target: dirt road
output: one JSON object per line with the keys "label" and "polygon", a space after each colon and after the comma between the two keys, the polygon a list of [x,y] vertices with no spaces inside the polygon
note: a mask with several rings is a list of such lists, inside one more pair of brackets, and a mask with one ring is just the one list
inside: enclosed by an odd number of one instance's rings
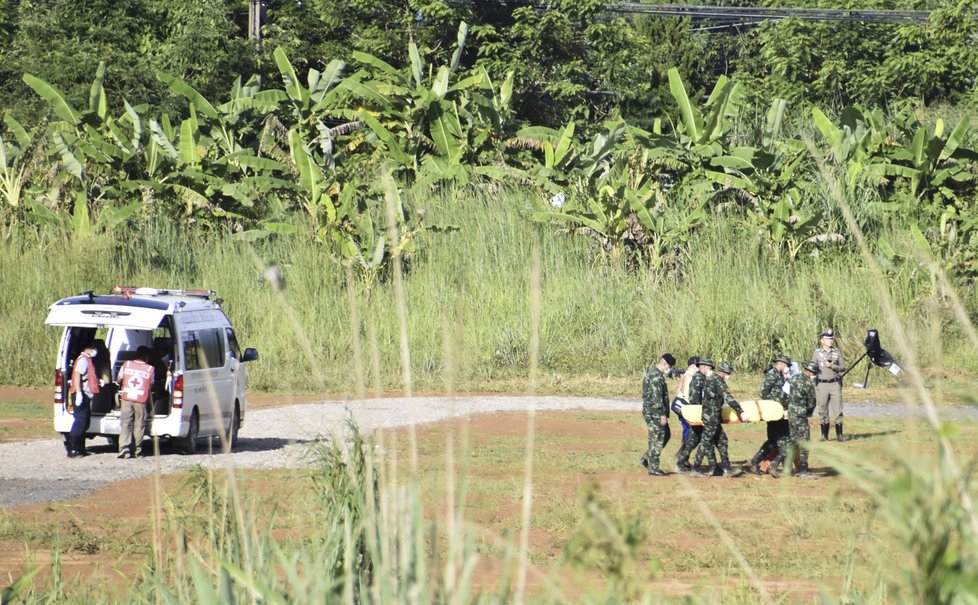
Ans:
{"label": "dirt road", "polygon": [[[469,396],[458,398],[436,397],[392,398],[352,401],[330,401],[250,410],[240,433],[239,447],[231,454],[221,453],[218,441],[200,440],[197,455],[186,456],[177,454],[164,444],[160,456],[131,460],[117,460],[115,451],[101,439],[90,441],[91,457],[67,459],[61,439],[46,439],[0,444],[0,507],[11,507],[25,504],[73,498],[93,491],[106,484],[146,476],[158,470],[165,474],[182,472],[195,465],[211,468],[288,468],[305,464],[309,443],[347,430],[347,421],[351,419],[366,433],[379,429],[438,422],[449,418],[485,413],[535,410],[540,413],[577,409],[632,412],[638,415],[642,404],[636,399],[622,399],[552,396],[535,397],[517,396]],[[846,403],[845,414],[854,418],[898,418],[919,414],[919,409],[906,405],[859,403]],[[978,419],[978,409],[946,406],[941,412],[945,419]]]}

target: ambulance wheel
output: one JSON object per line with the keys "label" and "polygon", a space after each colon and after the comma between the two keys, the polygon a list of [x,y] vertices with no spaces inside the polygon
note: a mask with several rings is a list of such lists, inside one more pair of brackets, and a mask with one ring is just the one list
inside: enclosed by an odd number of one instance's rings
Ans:
{"label": "ambulance wheel", "polygon": [[229,429],[227,433],[228,445],[229,451],[234,451],[238,443],[238,436],[240,425],[240,409],[237,401],[236,400],[233,410]]}
{"label": "ambulance wheel", "polygon": [[61,434],[63,438],[64,444],[66,451],[70,451],[72,450],[70,434],[67,432],[62,432]]}
{"label": "ambulance wheel", "polygon": [[178,448],[181,454],[191,455],[196,453],[196,449],[199,432],[199,414],[196,408],[192,411],[187,436],[179,440]]}
{"label": "ambulance wheel", "polygon": [[106,441],[113,449],[118,450],[119,444],[119,435],[106,435],[105,437]]}

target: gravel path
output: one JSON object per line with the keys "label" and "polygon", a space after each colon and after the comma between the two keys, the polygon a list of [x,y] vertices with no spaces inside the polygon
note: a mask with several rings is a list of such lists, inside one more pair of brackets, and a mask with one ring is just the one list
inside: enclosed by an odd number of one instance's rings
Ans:
{"label": "gravel path", "polygon": [[[269,469],[303,465],[309,442],[344,430],[351,415],[365,434],[378,429],[437,422],[452,417],[495,412],[523,411],[533,404],[538,412],[583,409],[599,411],[629,411],[639,413],[642,404],[636,399],[547,396],[531,398],[524,396],[479,396],[458,398],[436,397],[392,398],[348,402],[331,401],[249,411],[240,433],[239,448],[230,455],[205,453],[188,456],[179,455],[164,446],[160,459],[119,460],[103,439],[91,440],[89,448],[93,455],[83,458],[67,459],[60,439],[39,440],[0,444],[0,508],[74,498],[91,492],[108,483],[145,476],[159,467],[163,474],[185,471],[195,464],[210,468],[235,467]],[[845,403],[846,416],[861,418],[896,418],[920,412],[914,407],[897,404]],[[944,419],[978,419],[978,409],[946,406],[942,411]],[[207,442],[202,440],[198,447],[206,452]]]}

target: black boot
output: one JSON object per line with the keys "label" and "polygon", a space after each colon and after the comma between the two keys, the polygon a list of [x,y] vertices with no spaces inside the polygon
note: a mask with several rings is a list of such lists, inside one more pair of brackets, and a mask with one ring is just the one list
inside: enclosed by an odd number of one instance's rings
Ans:
{"label": "black boot", "polygon": [[[821,441],[828,441],[829,433],[829,423],[821,423]],[[841,426],[840,429],[841,431]]]}
{"label": "black boot", "polygon": [[837,441],[841,442],[846,440],[843,431],[843,425],[840,421],[840,423],[835,424],[835,430],[837,438]]}
{"label": "black boot", "polygon": [[750,464],[751,470],[754,474],[761,474],[760,466],[759,466],[765,455],[763,450],[761,450],[750,460]]}
{"label": "black boot", "polygon": [[779,477],[779,472],[778,468],[781,463],[785,461],[785,457],[782,453],[770,463],[769,473],[772,477],[777,478]]}
{"label": "black boot", "polygon": [[796,476],[803,477],[810,475],[809,467],[807,461],[801,461],[799,467],[799,471]]}
{"label": "black boot", "polygon": [[723,476],[738,476],[743,474],[743,470],[738,468],[739,469],[733,469],[728,459],[721,462],[721,467]]}

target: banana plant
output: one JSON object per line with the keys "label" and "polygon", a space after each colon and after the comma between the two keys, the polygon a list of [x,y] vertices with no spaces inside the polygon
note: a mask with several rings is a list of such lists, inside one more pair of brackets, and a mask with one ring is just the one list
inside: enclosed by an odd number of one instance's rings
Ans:
{"label": "banana plant", "polygon": [[[11,115],[5,114],[4,119],[7,129],[13,136],[9,143],[0,133],[0,196],[2,196],[3,205],[14,211],[21,206],[21,197],[29,176],[30,156],[36,147],[36,143],[21,124]],[[7,213],[0,211],[0,217]]]}
{"label": "banana plant", "polygon": [[909,145],[894,146],[887,149],[886,162],[880,167],[883,174],[906,180],[906,194],[917,200],[931,204],[939,211],[946,205],[957,205],[962,197],[970,196],[976,189],[975,165],[978,155],[974,151],[963,146],[969,131],[970,120],[966,115],[946,137],[943,119],[938,119],[932,131],[914,118],[896,122],[904,132],[913,134]]}
{"label": "banana plant", "polygon": [[813,107],[812,114],[814,123],[828,146],[828,155],[845,173],[845,191],[851,197],[859,186],[866,184],[875,187],[884,187],[887,183],[882,150],[891,140],[883,115],[879,110],[865,112],[855,107],[846,108],[840,115],[840,122],[838,126],[817,107]]}
{"label": "banana plant", "polygon": [[365,66],[344,80],[340,87],[345,92],[344,105],[358,105],[357,116],[367,126],[370,136],[352,141],[356,146],[368,145],[368,166],[393,161],[396,173],[412,182],[432,183],[440,181],[465,182],[474,176],[498,177],[502,174],[495,166],[503,154],[512,95],[513,73],[509,73],[502,83],[497,85],[483,67],[461,71],[459,61],[467,36],[467,24],[459,27],[454,57],[449,64],[436,67],[425,65],[417,46],[412,42],[408,45],[409,68],[402,71],[370,53],[354,52],[353,59]]}
{"label": "banana plant", "polygon": [[[133,144],[132,125],[127,117],[114,118],[108,112],[108,105],[104,88],[105,64],[100,62],[90,89],[88,109],[83,111],[76,110],[59,91],[42,80],[26,73],[23,79],[39,96],[46,100],[59,120],[50,123],[48,132],[52,143],[50,151],[59,158],[59,174],[54,185],[61,192],[60,199],[71,199],[70,208],[48,209],[52,213],[72,217],[62,222],[73,227],[72,232],[84,238],[91,230],[91,207],[105,207],[105,216],[96,221],[95,225],[114,225],[126,220],[139,210],[139,204],[128,198],[138,185],[137,145]],[[34,210],[38,213],[38,204],[33,204]]]}
{"label": "banana plant", "polygon": [[549,186],[544,191],[555,191],[553,209],[535,214],[537,220],[569,224],[571,232],[585,234],[598,242],[602,250],[616,258],[625,257],[630,261],[643,261],[650,266],[659,267],[671,256],[682,250],[685,239],[705,216],[702,206],[689,209],[672,208],[662,188],[648,150],[634,147],[628,136],[629,129],[624,123],[608,123],[606,132],[595,135],[589,147],[580,147],[572,143],[573,125],[569,125],[560,132],[543,129],[528,129],[521,131],[519,140],[522,145],[540,150],[544,157],[536,176]]}

